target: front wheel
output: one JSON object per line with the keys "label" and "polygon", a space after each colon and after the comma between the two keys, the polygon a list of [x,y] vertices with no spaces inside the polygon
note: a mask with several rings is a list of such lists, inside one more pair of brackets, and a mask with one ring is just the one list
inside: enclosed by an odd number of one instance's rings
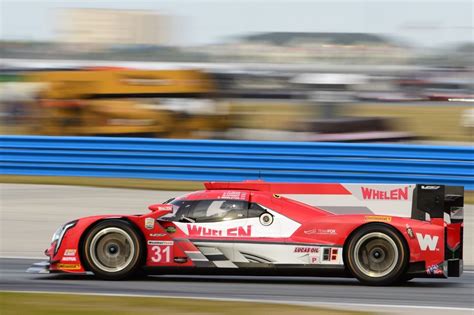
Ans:
{"label": "front wheel", "polygon": [[120,280],[131,276],[135,274],[139,268],[142,261],[143,253],[141,239],[131,224],[125,221],[119,220],[107,220],[97,224],[86,235],[83,248],[83,256],[86,264],[93,273],[99,278],[109,280]]}
{"label": "front wheel", "polygon": [[351,273],[360,281],[365,284],[374,285],[389,285],[397,282],[405,274],[408,263],[409,255],[407,247],[403,239],[395,230],[388,226],[380,224],[371,224],[361,228],[351,237],[346,248],[345,259],[346,264]]}

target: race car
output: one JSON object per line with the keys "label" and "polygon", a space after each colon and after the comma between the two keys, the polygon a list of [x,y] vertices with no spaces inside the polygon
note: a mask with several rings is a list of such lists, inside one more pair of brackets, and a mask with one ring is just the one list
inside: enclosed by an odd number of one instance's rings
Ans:
{"label": "race car", "polygon": [[44,252],[50,260],[33,265],[28,272],[92,273],[98,278],[110,280],[124,279],[137,274],[221,274],[316,276],[333,276],[354,277],[367,285],[389,285],[420,277],[441,278],[458,277],[462,274],[463,236],[463,187],[456,186],[413,184],[361,184],[271,183],[257,180],[240,182],[206,182],[205,190],[189,193],[162,203],[149,206],[149,213],[137,215],[102,215],[81,218],[64,224],[54,233],[50,247]]}

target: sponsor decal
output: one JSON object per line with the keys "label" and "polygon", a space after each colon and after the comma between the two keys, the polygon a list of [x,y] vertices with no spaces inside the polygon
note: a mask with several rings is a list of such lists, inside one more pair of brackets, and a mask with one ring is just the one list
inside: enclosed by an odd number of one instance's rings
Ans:
{"label": "sponsor decal", "polygon": [[170,246],[168,245],[173,245],[173,241],[162,241],[150,240],[146,243],[149,245],[165,245]]}
{"label": "sponsor decal", "polygon": [[65,249],[64,256],[75,256],[77,251],[76,249]]}
{"label": "sponsor decal", "polygon": [[295,247],[294,252],[297,253],[319,253],[320,248],[318,247]]}
{"label": "sponsor decal", "polygon": [[370,216],[365,216],[365,220],[367,221],[384,222],[391,222],[392,218],[391,216],[382,216],[372,215]]}
{"label": "sponsor decal", "polygon": [[198,226],[187,224],[188,235],[211,236],[216,236],[239,237],[248,237],[252,236],[252,226],[248,225],[245,227],[236,227],[225,229],[214,229]]}
{"label": "sponsor decal", "polygon": [[226,191],[219,197],[218,198],[218,199],[222,199],[239,200],[246,200],[247,198],[247,192],[231,191]]}
{"label": "sponsor decal", "polygon": [[81,269],[81,268],[80,264],[67,264],[59,263],[57,266],[58,269],[71,270],[77,270]]}
{"label": "sponsor decal", "polygon": [[304,254],[302,255],[298,255],[300,260],[304,258],[302,257],[307,257],[307,262],[311,264],[332,265],[338,265],[343,264],[342,259],[342,248],[338,247],[331,247],[309,246],[296,246],[293,251],[296,254]]}
{"label": "sponsor decal", "polygon": [[420,187],[424,190],[436,190],[440,188],[440,186],[428,185],[423,185]]}
{"label": "sponsor decal", "polygon": [[155,220],[154,218],[146,218],[145,221],[145,228],[150,230],[154,228]]}
{"label": "sponsor decal", "polygon": [[166,235],[165,233],[150,233],[149,236],[152,237],[162,237]]}
{"label": "sponsor decal", "polygon": [[281,196],[277,194],[273,194],[273,197],[278,199],[278,198],[282,197]]}
{"label": "sponsor decal", "polygon": [[64,257],[60,260],[62,261],[66,261],[75,262],[77,261],[76,257]]}
{"label": "sponsor decal", "polygon": [[159,205],[158,207],[157,205],[157,210],[162,211],[162,210],[167,211],[171,211],[173,210],[173,206],[171,205]]}
{"label": "sponsor decal", "polygon": [[173,226],[169,226],[165,228],[166,232],[171,234],[176,232],[176,228]]}
{"label": "sponsor decal", "polygon": [[387,191],[379,190],[366,187],[361,187],[362,196],[364,200],[408,200],[408,185],[407,187],[395,189]]}
{"label": "sponsor decal", "polygon": [[426,251],[426,250],[433,251],[438,251],[437,245],[439,238],[438,236],[432,236],[428,234],[424,235],[420,233],[416,233],[416,236],[421,250]]}
{"label": "sponsor decal", "polygon": [[341,254],[342,248],[322,247],[321,248],[317,248],[317,252],[310,252],[309,255],[309,259],[311,264],[318,264],[329,265],[342,264],[342,258]]}
{"label": "sponsor decal", "polygon": [[164,204],[166,205],[160,204],[153,204],[148,207],[148,208],[154,212],[159,211],[171,211],[173,210],[173,206],[169,204]]}
{"label": "sponsor decal", "polygon": [[313,264],[319,264],[320,262],[320,256],[318,255],[311,255],[310,258],[310,263]]}
{"label": "sponsor decal", "polygon": [[338,248],[324,248],[323,251],[323,261],[336,261],[338,260],[339,250]]}
{"label": "sponsor decal", "polygon": [[427,274],[432,275],[438,275],[443,274],[443,264],[441,263],[442,264],[437,264],[429,266],[426,270]]}
{"label": "sponsor decal", "polygon": [[304,234],[309,235],[316,235],[314,234],[323,235],[335,235],[337,234],[335,229],[312,229],[310,230],[306,230],[305,229]]}

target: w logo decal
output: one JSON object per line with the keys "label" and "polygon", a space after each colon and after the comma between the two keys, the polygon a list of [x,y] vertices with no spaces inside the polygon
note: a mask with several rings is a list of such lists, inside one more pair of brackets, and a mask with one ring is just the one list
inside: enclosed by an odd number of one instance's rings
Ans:
{"label": "w logo decal", "polygon": [[416,233],[417,239],[420,246],[421,250],[425,250],[429,249],[431,251],[435,251],[439,237],[438,236],[434,236],[434,237],[428,234],[424,235],[420,233]]}

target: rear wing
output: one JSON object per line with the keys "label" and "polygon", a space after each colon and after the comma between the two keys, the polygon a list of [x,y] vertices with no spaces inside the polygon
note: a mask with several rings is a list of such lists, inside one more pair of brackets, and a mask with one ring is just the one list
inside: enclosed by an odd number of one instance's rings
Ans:
{"label": "rear wing", "polygon": [[417,184],[414,192],[412,212],[412,219],[426,220],[428,214],[430,218],[443,218],[450,223],[458,223],[463,221],[464,201],[464,186],[427,185]]}

